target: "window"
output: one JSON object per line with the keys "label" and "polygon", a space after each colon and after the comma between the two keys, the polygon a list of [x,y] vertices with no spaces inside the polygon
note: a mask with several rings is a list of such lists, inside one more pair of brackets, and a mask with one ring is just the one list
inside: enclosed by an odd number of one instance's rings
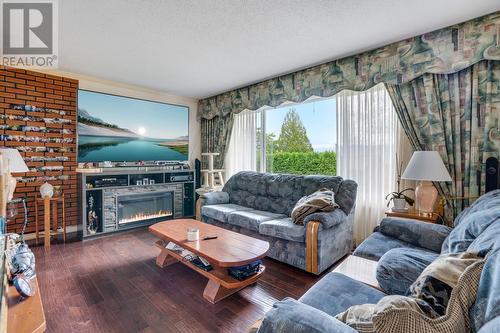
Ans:
{"label": "window", "polygon": [[336,175],[336,103],[335,98],[330,98],[306,102],[299,104],[287,105],[261,111],[257,128],[257,170],[262,171],[278,173]]}
{"label": "window", "polygon": [[354,218],[354,233],[357,245],[369,235],[384,213],[386,195],[395,189],[395,158],[397,150],[401,161],[406,161],[411,155],[408,142],[404,138],[391,101],[385,88],[382,84],[362,92],[344,91],[332,98],[315,100],[299,104],[283,105],[277,108],[254,111],[245,111],[235,116],[233,132],[226,160],[227,177],[241,170],[281,173],[337,175],[356,181],[358,185],[356,207],[356,214]]}

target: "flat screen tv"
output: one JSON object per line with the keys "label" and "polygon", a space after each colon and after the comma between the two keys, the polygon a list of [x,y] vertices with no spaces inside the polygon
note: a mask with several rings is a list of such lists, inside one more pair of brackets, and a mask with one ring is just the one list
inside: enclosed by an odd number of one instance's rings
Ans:
{"label": "flat screen tv", "polygon": [[188,142],[189,108],[185,106],[181,106],[132,98],[82,90],[78,91],[78,162],[100,162],[104,161],[121,162],[154,161],[184,161],[188,159]]}

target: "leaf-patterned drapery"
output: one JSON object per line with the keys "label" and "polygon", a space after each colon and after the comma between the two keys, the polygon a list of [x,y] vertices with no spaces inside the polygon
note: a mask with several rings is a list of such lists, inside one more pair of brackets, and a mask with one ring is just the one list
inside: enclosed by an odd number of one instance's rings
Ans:
{"label": "leaf-patterned drapery", "polygon": [[[287,101],[302,102],[312,96],[330,97],[345,89],[360,91],[368,89],[381,82],[392,85],[405,84],[425,74],[446,74],[455,73],[484,60],[500,60],[500,11],[479,18],[402,41],[365,53],[337,60],[231,91],[199,101],[198,116],[201,120],[202,152],[219,152],[222,156],[217,162],[218,167],[222,166],[232,129],[232,115],[246,109],[255,110],[265,106],[275,107]],[[490,93],[497,99],[500,93],[498,88]],[[491,139],[485,137],[487,144],[491,144]]]}
{"label": "leaf-patterned drapery", "polygon": [[198,109],[198,118],[211,119],[217,116],[225,116],[231,113],[239,113],[245,109],[256,110],[264,106],[276,107],[286,101],[302,102],[312,96],[330,97],[345,89],[359,91],[366,90],[381,82],[392,84],[400,84],[408,82],[426,73],[441,74],[457,72],[485,59],[500,60],[500,11],[453,26],[398,42],[361,54],[333,61],[255,84],[201,100]]}
{"label": "leaf-patterned drapery", "polygon": [[[482,61],[461,71],[450,74],[425,74],[416,79],[402,85],[386,85],[403,128],[415,150],[434,150],[439,152],[454,182],[436,184],[447,197],[477,197],[485,192],[485,160],[490,157],[500,158],[500,61]],[[454,216],[470,204],[467,200],[457,200],[453,210]]]}
{"label": "leaf-patterned drapery", "polygon": [[[223,163],[229,144],[234,118],[232,114],[230,114],[224,117],[219,116],[209,119],[202,119],[201,124],[201,134],[202,152],[213,152],[220,153],[220,155],[214,159],[214,168],[219,169],[223,168]],[[208,161],[202,161],[205,163]]]}

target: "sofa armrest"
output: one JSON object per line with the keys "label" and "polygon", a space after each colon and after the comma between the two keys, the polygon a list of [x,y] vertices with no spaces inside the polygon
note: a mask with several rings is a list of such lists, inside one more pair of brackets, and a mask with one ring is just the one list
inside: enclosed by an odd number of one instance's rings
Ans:
{"label": "sofa armrest", "polygon": [[210,192],[204,193],[201,197],[201,206],[208,205],[225,204],[229,203],[229,194],[226,192],[217,191],[215,192]]}
{"label": "sofa armrest", "polygon": [[323,229],[328,229],[338,224],[345,222],[347,219],[347,215],[340,209],[335,209],[330,212],[317,212],[309,215],[304,218],[304,225],[311,221],[316,221],[320,222]]}
{"label": "sofa armrest", "polygon": [[392,217],[387,217],[381,220],[379,231],[383,234],[412,244],[416,246],[440,253],[442,245],[444,241],[451,231],[452,229],[446,226],[442,225],[424,222],[412,219]]}
{"label": "sofa armrest", "polygon": [[276,302],[271,310],[266,315],[257,333],[301,333],[305,332],[318,333],[356,333],[357,331],[348,326],[322,311],[310,306],[290,298],[286,298],[282,301]]}
{"label": "sofa armrest", "polygon": [[[342,229],[348,226],[342,225],[353,222],[349,219],[352,218],[352,213],[348,216],[340,209],[335,209],[334,211],[328,212],[320,212],[311,214],[304,219],[306,232],[306,264],[305,271],[316,274],[321,273],[318,266],[319,260],[318,254],[319,236],[322,232],[331,229],[340,228]],[[350,232],[351,236],[352,232]]]}

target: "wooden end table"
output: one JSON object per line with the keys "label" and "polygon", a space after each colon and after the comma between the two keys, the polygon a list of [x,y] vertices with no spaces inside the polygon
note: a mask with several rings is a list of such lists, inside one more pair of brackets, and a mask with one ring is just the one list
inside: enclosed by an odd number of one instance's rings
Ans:
{"label": "wooden end table", "polygon": [[350,255],[340,263],[333,271],[339,273],[343,274],[353,279],[364,283],[370,286],[381,290],[381,289],[376,278],[377,261],[375,261],[352,255]]}
{"label": "wooden end table", "polygon": [[22,298],[13,285],[8,287],[7,294],[7,332],[41,333],[46,331],[46,320],[45,316],[39,288],[36,276],[33,281],[36,289],[36,293],[32,296],[22,300]]}
{"label": "wooden end table", "polygon": [[[55,236],[62,233],[63,237],[63,241],[66,242],[66,231],[65,208],[65,201],[64,194],[56,197],[49,197],[47,196],[43,198],[37,196],[35,199],[35,221],[36,245],[38,245],[39,237],[39,228],[38,207],[39,203],[43,203],[44,211],[44,248],[50,248],[50,242],[51,236]],[[62,207],[61,221],[62,223],[62,232],[58,232],[58,213],[57,206],[59,202]],[[52,214],[52,222],[51,219],[51,212]]]}
{"label": "wooden end table", "polygon": [[[149,231],[161,239],[155,243],[161,251],[156,260],[156,264],[162,268],[175,263],[180,262],[195,271],[209,279],[202,296],[213,304],[254,283],[259,279],[265,270],[265,266],[261,265],[260,271],[246,279],[241,281],[234,278],[228,274],[228,268],[238,266],[246,265],[264,257],[267,253],[270,243],[192,219],[178,219],[155,224],[149,227]],[[207,260],[214,269],[206,271],[196,266],[176,252],[170,250],[165,247],[170,241]],[[191,241],[187,240],[187,228],[199,228],[199,241]],[[217,236],[217,239],[203,240],[206,236]]]}
{"label": "wooden end table", "polygon": [[434,213],[429,216],[422,215],[418,213],[415,209],[412,208],[405,212],[400,211],[396,211],[392,209],[389,209],[385,211],[386,216],[391,217],[397,217],[414,219],[425,222],[432,223],[438,223],[440,219],[440,217],[438,214]]}

